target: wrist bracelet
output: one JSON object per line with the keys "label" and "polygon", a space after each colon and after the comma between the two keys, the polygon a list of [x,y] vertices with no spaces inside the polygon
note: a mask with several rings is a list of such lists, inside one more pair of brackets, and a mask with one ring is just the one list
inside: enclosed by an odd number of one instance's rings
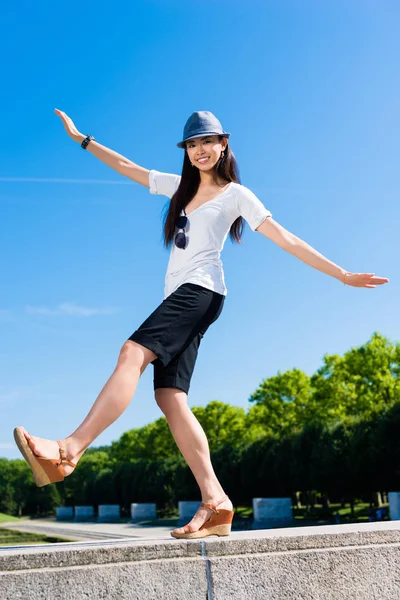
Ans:
{"label": "wrist bracelet", "polygon": [[84,149],[86,149],[90,141],[91,141],[96,139],[91,135],[89,135],[82,141],[81,146]]}

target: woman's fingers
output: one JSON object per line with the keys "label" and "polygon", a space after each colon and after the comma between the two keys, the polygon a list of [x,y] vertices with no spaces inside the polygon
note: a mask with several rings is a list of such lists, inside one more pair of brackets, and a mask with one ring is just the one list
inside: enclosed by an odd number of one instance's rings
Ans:
{"label": "woman's fingers", "polygon": [[376,276],[374,273],[349,273],[345,279],[345,284],[356,287],[361,287],[374,288],[378,285],[381,285],[388,282],[389,280],[388,278]]}
{"label": "woman's fingers", "polygon": [[386,278],[375,278],[374,276],[373,281],[373,282],[380,285],[381,284],[387,283],[390,280]]}
{"label": "woman's fingers", "polygon": [[55,108],[55,113],[60,117],[64,124],[65,126],[67,123],[67,115],[63,112],[56,109]]}
{"label": "woman's fingers", "polygon": [[72,124],[72,121],[65,112],[61,111],[57,109],[55,109],[55,113],[65,122],[71,122]]}
{"label": "woman's fingers", "polygon": [[59,116],[64,120],[65,120],[66,114],[64,112],[57,109],[55,109],[55,113]]}
{"label": "woman's fingers", "polygon": [[375,276],[371,276],[370,279],[370,283],[378,284],[382,284],[387,282],[390,280],[387,278]]}
{"label": "woman's fingers", "polygon": [[80,135],[74,123],[70,117],[64,112],[58,109],[54,109],[55,113],[60,117],[67,132],[73,139],[76,139]]}

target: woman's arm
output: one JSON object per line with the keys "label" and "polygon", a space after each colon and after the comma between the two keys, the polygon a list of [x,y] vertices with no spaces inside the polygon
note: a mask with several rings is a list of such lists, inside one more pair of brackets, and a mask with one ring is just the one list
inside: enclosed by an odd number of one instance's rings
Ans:
{"label": "woman's arm", "polygon": [[[86,150],[119,173],[149,188],[149,170],[134,163],[122,155],[93,140],[88,145]],[[82,143],[86,136],[79,132],[71,119],[62,111],[55,109],[55,113],[60,117],[69,136],[76,142]]]}
{"label": "woman's arm", "polygon": [[[122,175],[127,177],[149,188],[149,170],[134,163],[122,155],[101,144],[94,140],[92,140],[88,145],[86,149],[88,151],[104,163],[106,164]],[[82,135],[78,140],[80,144],[86,136]]]}
{"label": "woman's arm", "polygon": [[283,227],[271,217],[267,217],[263,222],[256,230],[288,252],[295,256],[303,262],[316,269],[338,279],[343,283],[357,287],[375,287],[380,284],[386,283],[390,279],[379,277],[374,277],[374,273],[352,273],[337,265],[325,257],[305,242]]}

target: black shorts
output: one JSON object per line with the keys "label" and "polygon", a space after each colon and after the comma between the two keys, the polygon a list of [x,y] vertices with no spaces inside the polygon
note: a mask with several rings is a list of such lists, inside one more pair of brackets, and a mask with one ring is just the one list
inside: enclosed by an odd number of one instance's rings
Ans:
{"label": "black shorts", "polygon": [[197,284],[191,283],[184,283],[165,299],[128,339],[136,342],[153,351],[158,356],[152,363],[154,367],[154,389],[169,387],[178,388],[188,393],[200,343],[209,326],[218,318],[222,311],[225,296]]}

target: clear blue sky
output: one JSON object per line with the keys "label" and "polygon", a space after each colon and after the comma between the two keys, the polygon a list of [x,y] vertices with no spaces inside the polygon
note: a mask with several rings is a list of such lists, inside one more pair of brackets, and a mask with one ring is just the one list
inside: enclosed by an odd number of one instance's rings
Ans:
{"label": "clear blue sky", "polygon": [[[67,4],[20,2],[2,11],[0,43],[2,56],[0,212],[0,456],[20,457],[11,433],[15,425],[24,425],[32,434],[57,439],[68,436],[82,420],[114,368],[121,345],[161,301],[168,255],[162,244],[162,211],[168,200],[117,174],[69,139],[53,108],[65,110],[80,130],[145,167],[175,173],[181,172],[183,153],[177,146],[186,120],[194,110],[212,110],[231,134],[230,143],[239,164],[242,182],[256,193],[277,221],[338,264],[353,272],[374,272],[391,280],[387,285],[373,289],[350,288],[298,260],[246,225],[243,246],[233,245],[228,238],[222,255],[228,292],[223,312],[202,342],[189,396],[190,407],[217,400],[248,408],[248,399],[262,379],[295,367],[311,375],[321,366],[324,353],[342,353],[369,340],[375,330],[395,341],[400,340],[398,263],[399,253],[399,162],[400,50],[398,2],[337,0],[295,2],[210,0],[206,3],[156,0],[115,3],[73,2]],[[108,444],[129,428],[142,426],[162,416],[153,395],[153,369],[150,365],[140,380],[135,397],[124,415],[98,438],[93,445]]]}

